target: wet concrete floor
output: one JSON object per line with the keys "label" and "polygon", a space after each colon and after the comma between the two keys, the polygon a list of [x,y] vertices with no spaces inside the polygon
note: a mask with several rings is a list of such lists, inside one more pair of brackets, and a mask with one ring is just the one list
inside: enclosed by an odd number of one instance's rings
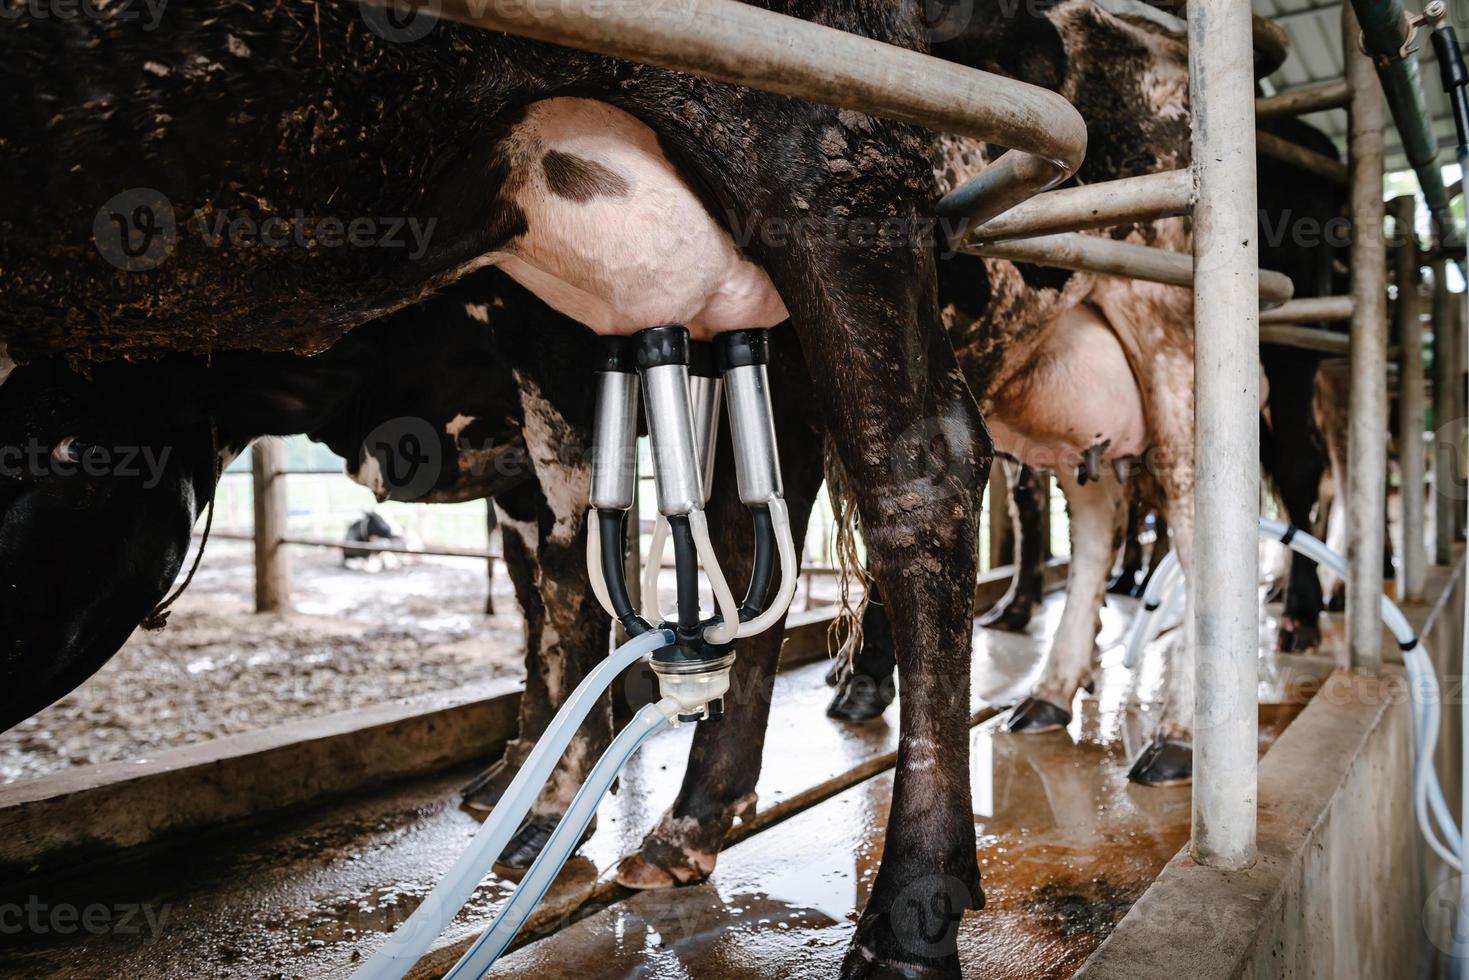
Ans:
{"label": "wet concrete floor", "polygon": [[[108,857],[64,877],[0,883],[0,977],[343,977],[421,900],[467,842],[478,821],[457,808],[457,788],[472,773],[463,770],[159,849]],[[568,922],[571,911],[591,900],[611,906],[513,954],[499,976],[827,976],[839,958],[880,856],[891,775],[883,770],[896,746],[896,705],[881,720],[842,727],[825,718],[824,662],[790,671],[779,678],[754,827],[736,828],[746,839],[725,850],[711,883],[670,892],[630,896],[608,884],[618,859],[635,848],[675,794],[691,731],[675,730],[653,739],[626,769],[618,792],[602,804],[597,832],[564,872],[537,919],[543,929]],[[963,946],[975,976],[1060,976],[1070,971],[1100,940],[1188,835],[1187,790],[1141,790],[1124,782],[1125,764],[1144,719],[1121,704],[1130,689],[1149,698],[1161,676],[1161,641],[1135,680],[1106,669],[1097,697],[1085,699],[1070,732],[1027,738],[996,735],[992,723],[975,729],[971,770],[988,909],[966,921]],[[981,717],[1024,694],[1061,608],[1053,596],[1027,638],[978,630],[972,698]],[[491,875],[450,930],[438,966],[480,929],[512,885]],[[1120,641],[1128,616],[1112,607],[1104,612],[1103,647]],[[1282,728],[1292,711],[1266,709],[1267,733]],[[1278,701],[1283,679],[1267,668],[1261,681]],[[1292,659],[1306,673],[1320,672],[1320,660]]]}

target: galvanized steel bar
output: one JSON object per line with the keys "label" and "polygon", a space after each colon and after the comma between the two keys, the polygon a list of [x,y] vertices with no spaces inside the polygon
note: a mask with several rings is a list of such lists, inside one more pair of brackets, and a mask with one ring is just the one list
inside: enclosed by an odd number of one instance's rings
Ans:
{"label": "galvanized steel bar", "polygon": [[1195,649],[1193,823],[1191,854],[1198,863],[1227,870],[1249,867],[1256,858],[1258,579],[1256,529],[1260,479],[1258,416],[1258,295],[1264,279],[1258,271],[1254,82],[1251,66],[1251,12],[1248,0],[1189,0],[1188,13],[1194,167],[1198,182],[1194,212],[1195,328],[1195,473],[1194,581],[1209,585],[1191,589]]}
{"label": "galvanized steel bar", "polygon": [[[982,256],[1137,279],[1184,287],[1194,286],[1197,263],[1186,254],[1092,235],[1067,233],[963,247],[961,251]],[[1294,287],[1288,276],[1268,270],[1259,270],[1251,275],[1252,285],[1258,282],[1258,308],[1252,306],[1251,317],[1255,318],[1258,309],[1280,306],[1290,299]],[[1212,321],[1211,329],[1220,330],[1221,321]],[[1253,229],[1249,236],[1252,242],[1255,236]],[[1198,243],[1195,229],[1195,250]]]}
{"label": "galvanized steel bar", "polygon": [[1350,89],[1342,78],[1322,83],[1290,89],[1271,96],[1259,97],[1255,101],[1257,119],[1301,115],[1323,110],[1346,107],[1350,99]]}
{"label": "galvanized steel bar", "polygon": [[1264,324],[1263,319],[1260,331],[1260,341],[1262,345],[1269,344],[1314,351],[1337,356],[1350,356],[1350,340],[1346,334],[1317,328],[1298,326],[1290,324]]}
{"label": "galvanized steel bar", "polygon": [[973,231],[969,237],[972,242],[988,242],[1099,228],[1186,214],[1192,205],[1193,175],[1189,170],[1176,170],[1062,189],[1039,194]]}
{"label": "galvanized steel bar", "polygon": [[1447,261],[1441,258],[1432,265],[1434,285],[1432,303],[1434,380],[1433,403],[1433,423],[1434,429],[1432,474],[1435,523],[1434,564],[1446,566],[1452,563],[1455,538],[1456,514],[1459,510],[1458,455],[1454,434],[1463,431],[1456,409],[1455,391],[1459,381],[1457,366],[1461,358],[1459,351],[1460,323],[1446,277]]}
{"label": "galvanized steel bar", "polygon": [[1414,223],[1416,213],[1415,198],[1405,195],[1391,202],[1395,226],[1394,267],[1397,297],[1394,309],[1395,334],[1400,348],[1399,367],[1398,439],[1402,488],[1401,513],[1402,547],[1399,581],[1402,599],[1409,601],[1422,601],[1426,582],[1425,497],[1425,454],[1423,444],[1426,410],[1426,380],[1424,374],[1420,287],[1420,260]]}
{"label": "galvanized steel bar", "polygon": [[1350,259],[1354,311],[1351,326],[1349,438],[1347,485],[1348,542],[1347,621],[1348,650],[1351,665],[1364,670],[1380,671],[1382,659],[1382,630],[1379,599],[1383,588],[1383,573],[1387,411],[1386,393],[1387,341],[1383,183],[1385,117],[1382,92],[1370,59],[1357,48],[1357,22],[1351,5],[1343,5],[1343,32],[1346,75],[1353,92],[1349,129],[1350,201],[1352,224]]}
{"label": "galvanized steel bar", "polygon": [[1258,151],[1265,156],[1284,162],[1304,171],[1344,186],[1348,183],[1348,167],[1338,160],[1324,154],[1303,147],[1289,140],[1265,131],[1258,131],[1255,138]]}
{"label": "galvanized steel bar", "polygon": [[995,143],[1012,149],[938,205],[938,213],[980,223],[1070,176],[1082,162],[1086,141],[1085,122],[1062,96],[1032,85],[733,0],[681,0],[676,4],[635,0],[560,0],[556,3],[485,3],[474,0],[395,0],[398,6],[416,8],[454,21],[690,73],[724,82],[833,105]]}
{"label": "galvanized steel bar", "polygon": [[1295,299],[1274,309],[1262,312],[1260,320],[1261,324],[1286,324],[1348,321],[1352,315],[1352,296],[1325,296]]}

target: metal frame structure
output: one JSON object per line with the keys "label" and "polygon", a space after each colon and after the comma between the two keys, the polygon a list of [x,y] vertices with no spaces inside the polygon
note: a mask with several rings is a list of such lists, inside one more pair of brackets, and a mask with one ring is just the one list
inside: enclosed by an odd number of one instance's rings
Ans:
{"label": "metal frame structure", "polygon": [[[1193,127],[1192,170],[1054,192],[1024,203],[1074,172],[1082,157],[1086,129],[1072,106],[1050,92],[730,0],[683,0],[676,11],[640,0],[566,0],[554,5],[483,5],[464,0],[363,0],[419,7],[449,19],[966,135],[1012,149],[937,205],[938,216],[963,215],[972,230],[966,249],[1193,286],[1195,291],[1197,512],[1194,551],[1197,576],[1211,587],[1194,591],[1191,627],[1196,648],[1193,857],[1202,864],[1236,870],[1255,861],[1258,614],[1256,512],[1260,484],[1257,383],[1262,299],[1277,305],[1267,340],[1320,348],[1325,331],[1290,325],[1350,317],[1351,405],[1349,639],[1352,666],[1372,670],[1380,666],[1387,359],[1385,253],[1382,237],[1383,86],[1436,220],[1446,217],[1446,193],[1429,152],[1422,96],[1404,33],[1413,29],[1400,0],[1353,0],[1345,8],[1346,79],[1256,100],[1253,67],[1285,56],[1278,28],[1253,17],[1247,0],[1192,0],[1187,4]],[[1255,121],[1262,118],[1344,105],[1349,99],[1352,122],[1348,167],[1274,138],[1259,139],[1260,149],[1350,186],[1354,224],[1351,296],[1290,303],[1278,280],[1256,268]],[[1194,216],[1194,256],[1093,246],[1098,239],[1065,233],[1183,212]],[[1357,14],[1368,29],[1360,35],[1372,59],[1358,49]]]}

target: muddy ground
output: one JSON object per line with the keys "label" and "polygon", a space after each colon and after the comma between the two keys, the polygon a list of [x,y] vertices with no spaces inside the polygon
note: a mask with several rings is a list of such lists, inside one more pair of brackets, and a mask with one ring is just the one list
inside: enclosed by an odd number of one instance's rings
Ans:
{"label": "muddy ground", "polygon": [[138,631],[108,664],[71,695],[0,736],[0,783],[29,778],[74,766],[140,758],[162,749],[500,677],[521,674],[522,620],[503,566],[497,564],[494,587],[497,616],[483,612],[489,583],[484,561],[423,557],[401,567],[372,573],[342,568],[339,552],[321,549],[291,549],[293,614],[253,614],[253,568],[248,543],[214,541],[189,593],[175,605],[167,629],[157,633]]}

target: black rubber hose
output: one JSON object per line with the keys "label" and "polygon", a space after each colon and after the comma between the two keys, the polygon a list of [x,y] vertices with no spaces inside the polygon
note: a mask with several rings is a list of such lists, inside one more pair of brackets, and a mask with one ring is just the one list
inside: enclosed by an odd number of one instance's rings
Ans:
{"label": "black rubber hose", "polygon": [[699,563],[697,549],[687,515],[675,515],[668,518],[674,546],[677,587],[677,622],[681,630],[697,630],[700,623],[699,598]]}
{"label": "black rubber hose", "polygon": [[624,533],[626,512],[618,510],[597,510],[597,516],[599,521],[601,538],[601,560],[603,575],[607,588],[608,596],[619,621],[630,637],[635,637],[651,630],[651,626],[635,612],[628,590],[624,559]]}
{"label": "black rubber hose", "polygon": [[1459,144],[1469,143],[1469,101],[1466,101],[1465,88],[1469,83],[1469,74],[1466,70],[1453,27],[1445,25],[1434,30],[1431,35],[1431,40],[1440,69],[1440,74],[1443,90],[1449,97],[1453,109]]}
{"label": "black rubber hose", "polygon": [[749,508],[754,525],[755,535],[752,571],[746,595],[739,611],[742,622],[751,620],[764,612],[777,556],[777,544],[770,511],[767,505],[753,505]]}

